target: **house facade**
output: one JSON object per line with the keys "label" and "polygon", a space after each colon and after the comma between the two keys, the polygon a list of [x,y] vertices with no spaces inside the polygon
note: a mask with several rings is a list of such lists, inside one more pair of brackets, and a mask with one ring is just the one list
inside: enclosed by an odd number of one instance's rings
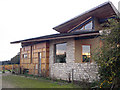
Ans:
{"label": "house facade", "polygon": [[65,80],[73,79],[74,80],[83,80],[92,81],[98,79],[97,73],[97,66],[94,61],[92,56],[97,50],[97,48],[102,46],[102,42],[103,41],[98,38],[100,35],[100,31],[104,28],[100,25],[105,22],[110,18],[114,18],[114,15],[120,15],[119,13],[111,2],[106,2],[102,4],[86,12],[85,12],[78,16],[64,23],[53,28],[55,30],[59,32],[59,34],[56,34],[39,37],[33,38],[17,41],[11,42],[12,44],[17,43],[21,43],[22,48],[20,50],[20,66],[22,69],[27,69],[29,70],[29,74],[41,75],[48,76],[52,78],[60,79]]}

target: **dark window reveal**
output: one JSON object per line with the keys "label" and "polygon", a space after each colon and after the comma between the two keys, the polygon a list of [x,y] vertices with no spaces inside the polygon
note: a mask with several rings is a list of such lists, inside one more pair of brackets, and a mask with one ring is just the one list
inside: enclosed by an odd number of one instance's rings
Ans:
{"label": "dark window reveal", "polygon": [[55,47],[55,63],[66,63],[66,51],[67,43],[62,43],[60,44],[56,44]]}
{"label": "dark window reveal", "polygon": [[90,62],[90,45],[82,45],[82,62]]}
{"label": "dark window reveal", "polygon": [[31,64],[32,62],[32,53],[33,47],[31,45],[31,52],[30,50],[31,56]]}

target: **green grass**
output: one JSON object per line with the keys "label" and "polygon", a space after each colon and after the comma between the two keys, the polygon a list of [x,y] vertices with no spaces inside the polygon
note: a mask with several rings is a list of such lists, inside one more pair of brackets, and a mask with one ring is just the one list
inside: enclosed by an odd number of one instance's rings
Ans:
{"label": "green grass", "polygon": [[31,77],[31,78],[22,77],[20,76],[10,75],[8,76],[3,76],[2,79],[10,83],[16,87],[19,88],[80,88],[80,86],[77,86],[70,83],[62,82],[58,82],[57,80],[57,82],[49,80],[43,79],[44,78],[39,78],[35,79]]}

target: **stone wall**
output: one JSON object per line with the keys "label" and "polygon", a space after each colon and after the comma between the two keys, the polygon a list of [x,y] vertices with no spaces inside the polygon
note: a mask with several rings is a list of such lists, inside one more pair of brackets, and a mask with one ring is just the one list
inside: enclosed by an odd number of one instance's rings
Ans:
{"label": "stone wall", "polygon": [[[96,76],[97,72],[97,65],[96,67],[95,63],[91,62],[93,63],[77,63],[73,62],[75,61],[75,41],[73,38],[69,39],[55,40],[54,40],[50,42],[50,50],[48,51],[50,51],[49,55],[50,53],[49,58],[49,63],[50,77],[53,78],[65,80],[69,80],[69,72],[72,80],[72,68],[74,72],[73,71],[73,76],[74,80],[80,81],[81,80],[86,80],[90,82],[96,79],[97,75]],[[62,43],[65,42],[67,43],[66,59],[66,63],[54,63],[54,44],[58,43]]]}

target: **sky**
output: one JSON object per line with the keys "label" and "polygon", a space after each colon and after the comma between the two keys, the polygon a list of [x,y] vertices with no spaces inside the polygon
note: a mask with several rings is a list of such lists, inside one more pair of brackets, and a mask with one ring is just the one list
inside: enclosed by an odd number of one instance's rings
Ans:
{"label": "sky", "polygon": [[[107,1],[109,0],[0,0],[0,41],[0,61],[10,60],[13,57],[20,51],[21,45],[22,44],[10,44],[10,42],[15,41],[31,38],[36,37],[52,34],[59,33],[52,29],[52,28],[74,17],[94,7]],[[111,1],[115,6],[118,10],[118,3],[120,0],[111,0]]]}

